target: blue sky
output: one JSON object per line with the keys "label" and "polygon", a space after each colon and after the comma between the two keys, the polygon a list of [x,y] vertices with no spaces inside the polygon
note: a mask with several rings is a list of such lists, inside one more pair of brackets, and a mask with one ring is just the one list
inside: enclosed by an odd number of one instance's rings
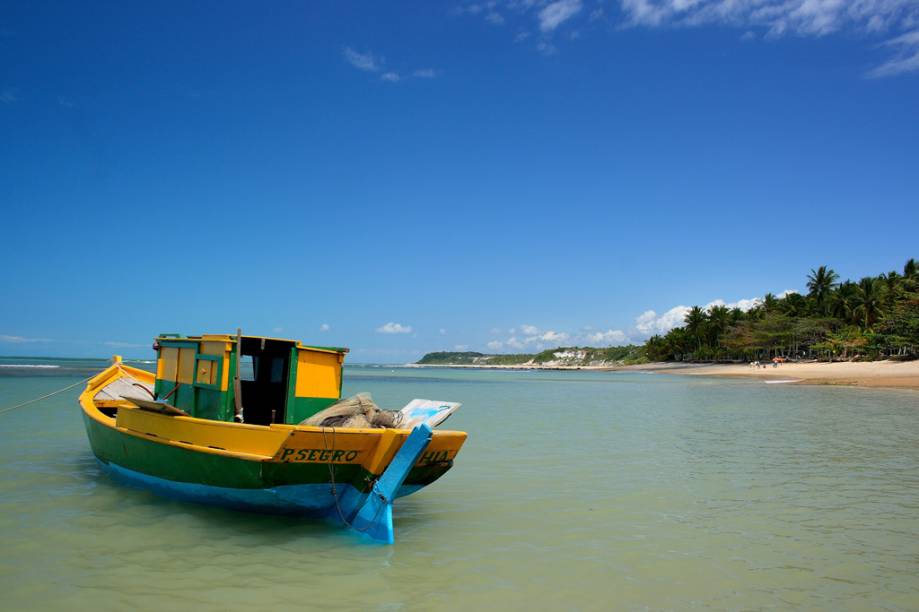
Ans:
{"label": "blue sky", "polygon": [[437,349],[516,351],[566,344],[609,344],[640,340],[677,322],[681,306],[745,300],[802,287],[809,268],[828,263],[846,279],[893,269],[919,254],[919,2],[811,0],[562,0],[553,2],[295,3],[71,3],[5,2],[0,9],[0,211],[3,298],[0,302],[0,355],[147,355],[154,334],[243,331],[352,347],[353,362],[403,362]]}

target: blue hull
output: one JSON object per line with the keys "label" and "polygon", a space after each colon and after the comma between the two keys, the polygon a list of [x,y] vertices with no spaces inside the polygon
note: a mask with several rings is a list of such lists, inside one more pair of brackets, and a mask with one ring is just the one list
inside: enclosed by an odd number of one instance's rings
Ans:
{"label": "blue hull", "polygon": [[286,485],[262,489],[231,488],[169,480],[149,475],[108,462],[100,461],[102,467],[116,479],[130,485],[141,487],[171,498],[225,507],[239,510],[280,514],[302,515],[337,520],[377,541],[393,544],[392,511],[392,500],[420,490],[424,485],[403,485],[405,477],[430,440],[432,430],[423,423],[413,431],[381,477],[374,482],[370,492],[362,492],[349,484],[336,484],[334,495],[331,483]]}

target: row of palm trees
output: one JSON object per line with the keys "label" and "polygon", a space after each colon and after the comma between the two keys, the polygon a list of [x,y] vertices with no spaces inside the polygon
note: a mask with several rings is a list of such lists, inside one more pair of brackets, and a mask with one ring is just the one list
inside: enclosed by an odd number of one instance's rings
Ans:
{"label": "row of palm trees", "polygon": [[725,360],[762,359],[774,356],[840,358],[914,357],[919,349],[919,265],[914,258],[904,264],[902,273],[895,271],[858,280],[840,282],[838,273],[825,265],[812,270],[807,278],[807,296],[792,292],[779,297],[769,293],[753,308],[745,312],[720,306],[705,308],[695,306],[686,313],[683,326],[672,330],[663,336],[653,336],[645,345],[646,355],[653,360]]}

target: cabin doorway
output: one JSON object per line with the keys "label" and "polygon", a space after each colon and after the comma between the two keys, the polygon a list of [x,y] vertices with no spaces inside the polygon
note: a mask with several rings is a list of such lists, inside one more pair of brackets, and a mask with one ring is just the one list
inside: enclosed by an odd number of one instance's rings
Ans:
{"label": "cabin doorway", "polygon": [[263,425],[285,422],[286,401],[288,394],[288,383],[293,342],[263,338],[242,337],[241,342],[239,372],[244,423]]}

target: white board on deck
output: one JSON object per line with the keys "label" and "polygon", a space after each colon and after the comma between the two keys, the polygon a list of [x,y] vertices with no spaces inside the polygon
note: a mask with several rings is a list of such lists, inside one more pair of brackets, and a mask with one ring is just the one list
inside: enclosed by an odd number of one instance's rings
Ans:
{"label": "white board on deck", "polygon": [[414,399],[399,411],[402,416],[399,426],[406,429],[411,429],[425,421],[432,429],[442,423],[460,407],[462,403],[420,399]]}

